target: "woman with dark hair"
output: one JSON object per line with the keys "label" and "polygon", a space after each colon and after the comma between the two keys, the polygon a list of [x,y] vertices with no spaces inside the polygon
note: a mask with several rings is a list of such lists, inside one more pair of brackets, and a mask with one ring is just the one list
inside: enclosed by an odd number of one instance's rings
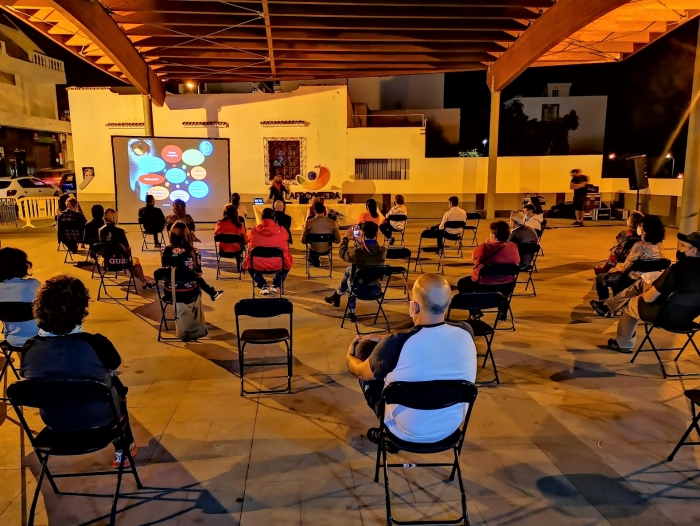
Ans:
{"label": "woman with dark hair", "polygon": [[378,209],[377,201],[373,199],[368,199],[366,202],[366,211],[361,214],[357,220],[357,224],[361,224],[367,221],[375,222],[378,226],[384,221],[384,217]]}
{"label": "woman with dark hair", "polygon": [[166,230],[169,230],[176,221],[180,221],[184,223],[190,231],[194,242],[201,242],[197,237],[195,233],[196,226],[194,220],[187,212],[186,207],[186,203],[180,199],[176,199],[173,203],[172,207],[173,213],[169,215],[166,221]]}
{"label": "woman with dark hair", "polygon": [[494,286],[510,283],[506,278],[495,278],[485,277],[479,280],[479,272],[486,264],[520,264],[520,258],[517,245],[509,241],[510,235],[510,229],[508,223],[504,221],[497,221],[490,224],[491,234],[485,242],[476,247],[473,253],[474,266],[472,276],[461,278],[458,283],[458,292],[463,293],[484,291]]}
{"label": "woman with dark hair", "polygon": [[276,201],[280,200],[284,201],[289,198],[290,192],[288,188],[284,185],[283,181],[283,177],[280,175],[276,175],[273,180],[273,184],[271,185],[268,199],[273,205]]}
{"label": "woman with dark hair", "polygon": [[231,204],[237,208],[239,216],[244,218],[244,220],[247,219],[247,215],[248,211],[246,206],[240,203],[241,198],[239,193],[235,192],[231,194]]}
{"label": "woman with dark hair", "polygon": [[217,222],[214,233],[215,236],[219,234],[235,234],[243,236],[243,247],[239,244],[235,243],[230,244],[226,243],[219,243],[217,248],[220,255],[226,256],[229,254],[237,254],[236,259],[240,268],[242,261],[242,250],[247,243],[247,239],[245,225],[241,222],[238,210],[233,204],[226,204],[224,208],[222,219]]}
{"label": "woman with dark hair", "polygon": [[[0,250],[0,310],[13,308],[12,304],[19,303],[32,303],[41,284],[38,280],[29,277],[32,264],[27,258],[27,254],[20,249],[5,247]],[[32,320],[17,322],[3,322],[3,328],[2,332],[6,343],[15,348],[21,348],[28,339],[36,335],[38,330],[36,321]]]}
{"label": "woman with dark hair", "polygon": [[102,205],[96,204],[91,207],[91,213],[92,219],[85,224],[83,242],[89,248],[91,248],[93,244],[100,242],[99,237],[99,230],[105,225],[104,218],[105,209]]}
{"label": "woman with dark hair", "polygon": [[[128,452],[123,467],[129,467],[137,449],[129,423],[126,401],[127,389],[116,375],[115,371],[121,364],[120,355],[112,343],[102,335],[83,332],[82,325],[88,314],[89,292],[80,280],[66,275],[60,275],[49,279],[42,285],[34,302],[33,310],[39,329],[38,335],[28,340],[23,349],[22,374],[26,379],[96,380],[110,387],[117,411],[121,419],[126,438],[125,443],[114,443],[116,449],[113,467],[119,467],[126,447]],[[87,403],[79,408],[72,408],[68,411],[47,409],[41,411],[42,419],[49,429],[64,432],[88,428],[98,428],[109,424],[113,419],[112,412],[102,403]]]}
{"label": "woman with dark hair", "polygon": [[217,290],[206,283],[202,276],[201,254],[193,245],[193,234],[184,222],[176,221],[170,229],[169,234],[170,244],[164,248],[161,259],[162,266],[186,269],[196,274],[197,278],[178,287],[175,298],[182,303],[190,303],[195,300],[200,293],[200,288],[211,297],[213,302],[223,294],[223,290]]}
{"label": "woman with dark hair", "polygon": [[136,257],[131,256],[131,249],[124,229],[118,227],[118,216],[116,210],[107,207],[104,214],[104,221],[105,225],[99,230],[99,243],[106,243],[121,246],[124,252],[131,257],[134,276],[141,281],[143,290],[153,288],[154,282],[150,280],[146,277],[139,259]]}

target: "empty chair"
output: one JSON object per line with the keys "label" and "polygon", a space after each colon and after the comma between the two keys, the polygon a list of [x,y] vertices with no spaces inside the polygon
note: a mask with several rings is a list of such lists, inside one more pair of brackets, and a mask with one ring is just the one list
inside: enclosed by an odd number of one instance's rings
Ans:
{"label": "empty chair", "polygon": [[700,442],[688,442],[686,441],[694,428],[697,433],[698,437],[700,437],[700,428],[699,424],[700,420],[700,412],[696,410],[700,405],[700,389],[689,389],[684,392],[685,397],[689,400],[691,408],[691,423],[682,437],[668,458],[669,461],[672,461],[679,449],[683,446],[691,445],[695,446],[700,445]]}
{"label": "empty chair", "polygon": [[[312,278],[310,271],[311,267],[309,261],[311,256],[318,258],[323,257],[328,257],[328,268],[329,272],[328,277],[332,277],[333,263],[333,243],[335,239],[335,234],[319,234],[307,233],[305,237],[306,242],[305,247],[306,252],[305,255],[307,278]],[[313,250],[313,243],[324,243],[328,244],[328,249],[324,251],[317,251]]]}
{"label": "empty chair", "polygon": [[[239,234],[230,234],[220,233],[215,235],[214,239],[216,246],[216,257],[217,267],[216,280],[220,279],[222,271],[231,271],[235,270],[238,274],[239,281],[241,279],[243,270],[242,265],[245,252],[245,238]],[[228,245],[238,245],[240,250],[231,252],[222,250],[219,245],[220,243]],[[236,266],[222,265],[222,260],[232,260],[236,262]]]}
{"label": "empty chair", "polygon": [[[415,272],[420,264],[421,272],[423,274],[423,260],[426,259],[421,257],[421,253],[435,253],[438,257],[438,263],[437,272],[444,273],[444,269],[441,269],[442,264],[443,250],[441,245],[441,241],[443,236],[443,231],[436,229],[427,229],[422,232],[420,236],[417,254],[414,266],[414,270]],[[435,240],[435,246],[429,245],[424,247],[424,240]]]}
{"label": "empty chair", "polygon": [[[292,341],[293,325],[293,307],[292,302],[285,298],[264,298],[262,299],[244,299],[237,302],[234,308],[238,349],[241,390],[241,396],[248,394],[291,392],[291,384],[293,361],[293,345]],[[246,367],[265,366],[272,366],[275,365],[287,365],[287,386],[283,389],[249,391],[245,390],[244,377]],[[282,342],[286,349],[286,361],[280,362],[265,361],[245,365],[245,349],[247,345],[268,345]],[[289,328],[271,328],[267,327],[246,329],[241,332],[240,317],[250,317],[258,319],[267,319],[288,314],[289,320]]]}
{"label": "empty chair", "polygon": [[[410,269],[411,255],[411,250],[404,247],[388,247],[385,260],[389,263],[393,261],[401,260],[405,261],[405,265],[390,265],[391,272],[391,276],[387,283],[384,301],[404,300],[409,300],[410,299],[408,291],[408,280]],[[403,279],[404,296],[397,298],[387,298],[386,293],[389,288],[398,288],[389,284],[394,276],[401,276]]]}
{"label": "empty chair", "polygon": [[[383,309],[382,304],[384,300],[384,293],[391,275],[391,267],[387,265],[379,265],[377,266],[368,266],[357,269],[352,279],[348,300],[341,323],[341,328],[343,328],[346,319],[350,319],[354,322],[357,334],[370,334],[380,332],[389,332],[389,322]],[[356,300],[377,302],[378,307],[373,324],[376,324],[380,313],[382,314],[386,324],[386,329],[380,331],[360,332],[357,319],[360,315],[356,314],[349,316],[356,304]],[[364,316],[371,316],[372,314],[361,315]]]}
{"label": "empty chair", "polygon": [[[482,217],[480,213],[474,212],[468,212],[466,215],[466,223],[464,227],[464,230],[472,233],[472,238],[469,246],[476,246],[477,242],[478,228]],[[473,221],[476,224],[472,224]]]}
{"label": "empty chair", "polygon": [[[526,273],[527,277],[526,281],[518,281],[519,284],[525,283],[525,291],[514,295],[518,296],[536,296],[536,291],[533,279],[533,273],[536,267],[536,262],[540,248],[539,243],[519,243],[517,246],[521,261],[520,266],[521,273]],[[532,291],[531,293],[527,293],[528,289],[531,285]]]}
{"label": "empty chair", "polygon": [[547,221],[548,220],[544,219],[541,222],[541,229],[535,230],[540,240],[540,249],[538,255],[543,258],[545,254],[543,250],[541,241],[544,233],[547,228]]}
{"label": "empty chair", "polygon": [[134,293],[138,294],[133,266],[131,256],[128,251],[118,244],[108,243],[96,243],[91,250],[95,257],[93,272],[97,270],[100,279],[97,300],[101,300],[101,291],[104,290],[105,295],[111,298],[108,292],[108,287],[123,287],[118,283],[113,283],[107,284],[104,280],[112,280],[108,275],[114,272],[114,280],[118,279],[120,273],[124,273],[128,280],[126,288],[126,296],[124,299],[128,300],[131,287],[133,284]]}

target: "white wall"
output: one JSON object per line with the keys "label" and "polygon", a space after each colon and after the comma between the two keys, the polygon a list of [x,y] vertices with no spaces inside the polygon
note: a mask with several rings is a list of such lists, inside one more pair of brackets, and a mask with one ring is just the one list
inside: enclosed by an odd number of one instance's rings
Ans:
{"label": "white wall", "polygon": [[409,75],[382,77],[354,78],[348,80],[348,89],[351,100],[355,103],[367,103],[371,110],[395,110],[399,104],[401,110],[414,109],[442,109],[444,105],[444,74],[426,74],[424,75]]}

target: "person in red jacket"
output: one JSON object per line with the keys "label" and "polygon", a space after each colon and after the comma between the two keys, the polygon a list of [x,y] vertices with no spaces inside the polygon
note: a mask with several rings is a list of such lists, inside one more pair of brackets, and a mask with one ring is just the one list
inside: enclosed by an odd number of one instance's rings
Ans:
{"label": "person in red jacket", "polygon": [[243,246],[237,243],[218,243],[217,249],[220,255],[228,257],[235,257],[239,266],[242,262],[242,255],[245,245],[247,245],[247,238],[244,220],[239,215],[237,207],[230,203],[224,206],[223,215],[222,219],[218,221],[215,228],[214,235],[221,234],[236,234],[242,236],[243,240]]}
{"label": "person in red jacket", "polygon": [[[272,208],[265,208],[262,213],[262,224],[256,225],[251,231],[249,249],[244,265],[244,269],[248,270],[263,295],[270,294],[264,275],[256,272],[256,270],[277,271],[272,284],[272,292],[276,293],[292,267],[293,262],[288,243],[288,234],[285,229],[277,224],[274,219],[274,212]],[[251,268],[251,255],[256,247],[272,247],[282,249],[284,256],[282,269],[278,258],[253,258],[254,268]]]}

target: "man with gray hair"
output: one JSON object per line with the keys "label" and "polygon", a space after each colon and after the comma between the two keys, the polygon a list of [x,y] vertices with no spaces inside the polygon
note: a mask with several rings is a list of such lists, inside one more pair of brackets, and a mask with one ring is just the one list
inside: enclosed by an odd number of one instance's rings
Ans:
{"label": "man with gray hair", "polygon": [[[385,385],[400,381],[413,382],[437,380],[466,380],[472,382],[476,379],[477,358],[472,328],[466,323],[445,323],[445,315],[451,300],[451,288],[445,279],[435,274],[423,274],[416,281],[412,290],[412,300],[409,305],[409,313],[415,325],[412,329],[382,338],[375,336],[356,337],[349,347],[346,359],[350,373],[359,378],[362,390],[369,406],[378,416],[382,390]],[[385,422],[390,432],[399,439],[421,443],[437,442],[452,434],[462,423],[467,410],[467,404],[461,404],[434,411],[422,411],[389,404],[385,411]],[[379,429],[374,427],[366,434],[373,443],[379,439]]]}
{"label": "man with gray hair", "polygon": [[535,230],[526,224],[526,215],[521,211],[512,211],[510,218],[511,234],[508,240],[518,245],[522,265],[526,267],[530,265],[534,254],[525,254],[521,252],[519,244],[530,243],[539,244],[539,238]]}

